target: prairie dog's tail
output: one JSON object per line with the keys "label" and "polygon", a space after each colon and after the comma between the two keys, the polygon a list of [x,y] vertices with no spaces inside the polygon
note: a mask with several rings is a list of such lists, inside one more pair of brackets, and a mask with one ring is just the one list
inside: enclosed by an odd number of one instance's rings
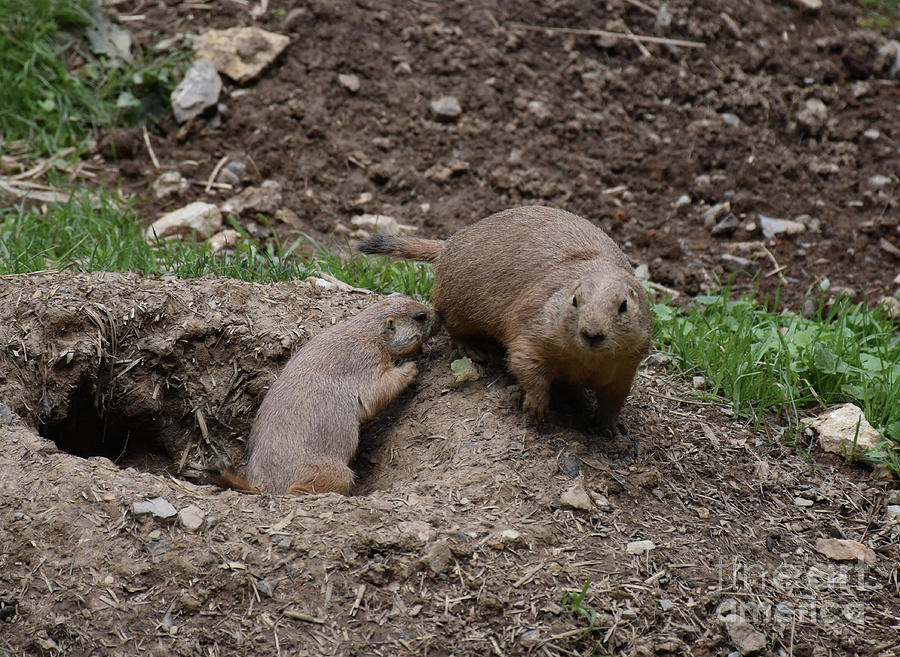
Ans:
{"label": "prairie dog's tail", "polygon": [[359,242],[356,247],[360,252],[374,254],[387,254],[395,257],[424,262],[434,262],[444,245],[444,241],[418,238],[376,234]]}
{"label": "prairie dog's tail", "polygon": [[260,493],[261,491],[252,485],[246,478],[231,467],[227,459],[219,457],[207,466],[206,470],[209,475],[211,482],[220,487],[226,489],[231,489],[251,493]]}

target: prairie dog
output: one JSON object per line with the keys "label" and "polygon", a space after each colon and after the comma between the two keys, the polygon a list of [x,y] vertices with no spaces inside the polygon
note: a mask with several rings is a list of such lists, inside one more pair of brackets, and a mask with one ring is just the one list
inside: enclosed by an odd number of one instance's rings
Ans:
{"label": "prairie dog", "polygon": [[638,366],[650,347],[650,310],[646,293],[637,280],[626,256],[605,232],[587,220],[565,211],[539,206],[530,206],[501,211],[458,231],[445,241],[375,234],[357,246],[362,251],[436,263],[433,303],[454,340],[462,343],[482,335],[497,340],[507,348],[509,366],[525,390],[523,408],[538,421],[548,412],[551,382],[558,380],[586,386],[596,393],[601,423],[613,425],[629,392]]}
{"label": "prairie dog", "polygon": [[228,468],[220,468],[214,479],[219,485],[255,492],[290,494],[333,492],[348,494],[354,479],[353,471],[347,466],[358,448],[360,423],[372,419],[415,379],[418,369],[412,361],[395,367],[395,359],[413,355],[439,327],[438,315],[433,309],[401,294],[393,294],[356,315],[313,336],[289,361],[264,398],[255,418],[249,437],[246,478]]}

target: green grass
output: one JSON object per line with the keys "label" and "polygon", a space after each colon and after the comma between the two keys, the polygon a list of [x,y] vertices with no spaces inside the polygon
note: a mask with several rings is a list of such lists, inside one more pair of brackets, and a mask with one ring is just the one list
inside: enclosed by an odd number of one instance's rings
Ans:
{"label": "green grass", "polygon": [[177,70],[185,60],[180,52],[149,58],[140,53],[129,64],[91,55],[84,39],[87,29],[97,24],[97,8],[88,0],[1,0],[0,6],[0,152],[5,142],[26,140],[36,155],[49,155],[71,146],[81,149],[85,147],[97,128],[120,122],[144,120],[167,109],[167,98],[177,81]]}
{"label": "green grass", "polygon": [[863,304],[840,300],[819,319],[806,319],[793,313],[769,311],[754,298],[730,300],[727,288],[717,295],[697,297],[694,308],[683,310],[657,303],[653,307],[656,345],[674,356],[684,372],[704,374],[712,385],[711,395],[728,398],[735,416],[758,424],[773,414],[784,426],[784,439],[797,440],[801,415],[818,406],[852,401],[863,410],[868,420],[887,438],[881,449],[869,455],[874,461],[886,463],[894,472],[900,473],[900,336],[891,320],[880,309],[870,310]]}
{"label": "green grass", "polygon": [[187,278],[214,275],[256,282],[268,282],[303,278],[325,272],[353,285],[382,293],[401,292],[424,299],[430,298],[433,281],[432,269],[429,265],[407,262],[389,262],[384,258],[368,258],[343,248],[339,254],[305,236],[298,237],[286,248],[277,238],[263,246],[247,238],[231,253],[212,254],[204,243],[192,241],[162,241],[148,243],[131,208],[126,204],[118,203],[106,193],[100,193],[94,201],[84,194],[67,203],[50,207],[45,214],[21,205],[0,209],[0,274],[26,273],[48,269],[66,269],[80,271],[133,271],[148,275],[170,274]]}

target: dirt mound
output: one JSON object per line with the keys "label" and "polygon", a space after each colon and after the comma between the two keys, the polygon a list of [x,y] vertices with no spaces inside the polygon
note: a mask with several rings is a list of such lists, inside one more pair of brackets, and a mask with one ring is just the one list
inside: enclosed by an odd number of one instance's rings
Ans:
{"label": "dirt mound", "polygon": [[[520,412],[520,389],[500,364],[486,367],[483,378],[453,389],[447,336],[436,337],[420,359],[420,378],[361,436],[366,447],[353,465],[361,477],[353,496],[276,497],[245,495],[191,482],[191,468],[222,451],[243,464],[243,438],[272,375],[310,335],[376,299],[367,295],[318,296],[301,283],[257,285],[221,280],[145,280],[135,276],[101,274],[6,277],[0,281],[0,371],[7,373],[0,389],[0,560],[2,648],[13,654],[214,654],[557,655],[605,652],[620,654],[685,653],[719,655],[742,643],[733,613],[763,633],[766,653],[819,654],[817,647],[871,655],[896,642],[896,524],[882,521],[885,486],[866,471],[824,456],[814,463],[731,422],[723,408],[701,401],[656,370],[643,371],[622,415],[624,433],[608,439],[579,426],[558,403],[549,422],[536,427]],[[813,549],[821,536],[861,540],[879,553],[873,565],[831,563]],[[590,582],[580,613],[563,597]],[[142,511],[141,503],[163,497],[155,513]]]}

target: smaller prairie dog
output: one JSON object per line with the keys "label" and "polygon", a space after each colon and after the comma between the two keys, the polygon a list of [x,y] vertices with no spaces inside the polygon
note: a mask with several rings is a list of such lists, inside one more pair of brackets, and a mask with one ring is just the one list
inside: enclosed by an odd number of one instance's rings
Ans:
{"label": "smaller prairie dog", "polygon": [[497,340],[507,348],[509,367],[524,388],[524,408],[534,419],[542,420],[549,408],[551,382],[556,380],[586,386],[596,393],[601,424],[611,427],[621,410],[637,370],[650,345],[650,311],[646,292],[637,280],[626,256],[604,231],[587,220],[565,211],[541,206],[528,206],[501,211],[462,229],[444,241],[407,237],[375,235],[357,244],[360,251],[435,263],[435,283],[432,301],[453,340],[461,344],[483,336]]}
{"label": "smaller prairie dog", "polygon": [[440,323],[437,313],[431,308],[401,294],[393,294],[356,315],[315,335],[289,361],[266,395],[254,420],[249,439],[246,478],[230,469],[213,466],[214,481],[224,487],[277,494],[296,494],[332,492],[348,494],[355,475],[348,465],[358,448],[360,423],[372,419],[415,379],[418,369],[412,361],[395,367],[393,360],[415,354],[427,338],[438,330]]}

